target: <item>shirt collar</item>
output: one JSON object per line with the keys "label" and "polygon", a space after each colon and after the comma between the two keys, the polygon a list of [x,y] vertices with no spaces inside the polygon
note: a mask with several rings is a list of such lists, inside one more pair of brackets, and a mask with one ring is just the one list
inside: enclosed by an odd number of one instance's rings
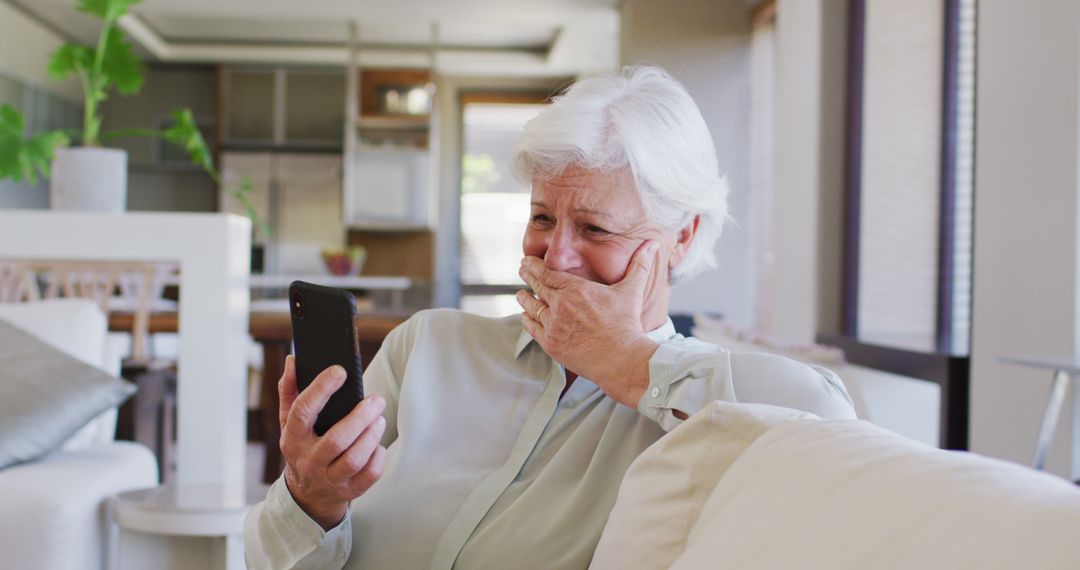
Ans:
{"label": "shirt collar", "polygon": [[[647,333],[649,339],[659,343],[669,340],[677,334],[672,320],[668,318],[663,325]],[[535,340],[523,326],[515,345],[514,354],[515,358],[520,357],[521,353]]]}

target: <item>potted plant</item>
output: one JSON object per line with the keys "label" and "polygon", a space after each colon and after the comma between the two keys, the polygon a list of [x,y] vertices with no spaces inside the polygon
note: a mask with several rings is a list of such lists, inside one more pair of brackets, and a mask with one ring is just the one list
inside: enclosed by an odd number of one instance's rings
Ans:
{"label": "potted plant", "polygon": [[[123,212],[126,202],[127,155],[123,150],[103,147],[103,142],[124,137],[151,137],[163,139],[184,149],[194,164],[206,171],[220,187],[223,181],[189,108],[181,108],[171,112],[173,124],[165,130],[143,129],[101,132],[100,105],[114,90],[121,95],[133,95],[139,92],[144,81],[143,66],[118,26],[118,21],[133,6],[142,0],[79,0],[78,9],[103,21],[97,45],[93,48],[76,44],[64,44],[53,56],[47,71],[58,80],[75,75],[80,81],[84,96],[84,119],[81,131],[54,131],[26,137],[24,120],[20,112],[8,105],[0,106],[0,180],[7,178],[36,182],[38,174],[50,179],[50,201],[53,208]],[[246,179],[232,193],[245,208],[249,216],[264,232],[269,233],[269,228],[259,220],[248,197],[251,190],[250,182]],[[72,142],[79,142],[79,147],[71,147]]]}

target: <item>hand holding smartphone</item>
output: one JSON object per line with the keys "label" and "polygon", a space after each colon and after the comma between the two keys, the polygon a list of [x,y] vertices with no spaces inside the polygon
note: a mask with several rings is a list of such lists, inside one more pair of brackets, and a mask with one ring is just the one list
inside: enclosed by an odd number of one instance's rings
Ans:
{"label": "hand holding smartphone", "polygon": [[331,366],[338,365],[345,369],[347,376],[345,382],[332,396],[319,414],[314,426],[315,433],[321,436],[345,416],[363,399],[362,376],[362,366],[356,326],[356,304],[353,295],[345,291],[295,280],[290,286],[289,293],[297,383],[299,391],[303,392],[319,374]]}

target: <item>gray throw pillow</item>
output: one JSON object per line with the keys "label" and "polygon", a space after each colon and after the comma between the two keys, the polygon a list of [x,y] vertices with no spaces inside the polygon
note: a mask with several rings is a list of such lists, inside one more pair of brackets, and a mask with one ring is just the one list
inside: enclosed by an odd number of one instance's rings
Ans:
{"label": "gray throw pillow", "polygon": [[8,322],[0,320],[0,469],[15,464],[33,460],[55,449],[82,427],[101,413],[123,402],[137,390],[134,385],[114,377],[59,350]]}

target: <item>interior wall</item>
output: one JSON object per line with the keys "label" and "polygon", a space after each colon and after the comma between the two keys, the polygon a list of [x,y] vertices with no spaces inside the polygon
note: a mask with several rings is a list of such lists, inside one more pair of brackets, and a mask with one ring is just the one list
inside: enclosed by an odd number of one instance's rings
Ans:
{"label": "interior wall", "polygon": [[779,0],[777,4],[776,159],[774,225],[777,229],[775,240],[774,285],[772,293],[773,325],[772,335],[787,342],[804,343],[813,342],[818,332],[833,333],[839,329],[843,210],[847,3],[842,0]]}
{"label": "interior wall", "polygon": [[4,72],[33,85],[46,89],[76,102],[81,101],[82,93],[78,81],[73,78],[62,82],[53,80],[48,74],[47,68],[52,56],[64,42],[64,38],[35,19],[27,15],[21,10],[6,2],[0,2],[0,67]]}
{"label": "interior wall", "polygon": [[49,207],[49,189],[48,182],[40,179],[35,185],[27,182],[17,183],[10,180],[0,181],[0,209],[45,209]]}
{"label": "interior wall", "polygon": [[751,299],[749,187],[750,24],[747,6],[743,0],[627,0],[622,4],[620,60],[622,64],[650,63],[662,66],[683,84],[700,108],[714,140],[720,167],[730,187],[729,214],[734,221],[726,226],[717,248],[718,267],[672,289],[671,313],[708,312],[722,314],[726,319],[745,326],[750,324],[752,314]]}
{"label": "interior wall", "polygon": [[[1001,364],[998,359],[1003,355],[1068,356],[1080,353],[1077,310],[1078,262],[1078,211],[1080,128],[1080,5],[1072,0],[1046,0],[1034,11],[1030,5],[1006,0],[981,0],[978,5],[977,44],[976,178],[971,397],[971,446],[974,451],[1023,463],[1031,461],[1044,405],[1050,388],[1051,372]],[[1070,429],[1080,398],[1073,397],[1073,410],[1066,404],[1048,463],[1049,471],[1080,477],[1080,434]]]}
{"label": "interior wall", "polygon": [[[155,66],[147,70],[143,87],[139,94],[129,97],[114,95],[101,106],[104,130],[140,129],[162,129],[172,124],[170,113],[175,109],[186,107],[191,109],[198,123],[213,126],[216,120],[216,76],[214,68],[209,66]],[[212,179],[198,168],[185,161],[168,164],[162,162],[162,146],[170,144],[159,139],[139,137],[120,139],[108,144],[127,150],[129,164],[128,211],[178,211],[209,212],[216,211],[218,206],[217,188]]]}
{"label": "interior wall", "polygon": [[817,309],[814,331],[819,334],[836,335],[842,330],[843,239],[845,201],[846,120],[847,106],[848,0],[825,0],[820,2],[821,17],[820,22],[820,98],[818,102],[821,120],[818,124],[819,156],[818,184],[819,208],[817,219]]}
{"label": "interior wall", "polygon": [[[20,10],[5,2],[0,3],[0,73],[20,82],[49,91],[57,95],[76,102],[81,101],[82,96],[79,84],[74,78],[62,82],[53,80],[47,73],[47,67],[52,55],[64,42],[63,38]],[[39,180],[37,184],[23,183],[17,184],[9,180],[0,181],[0,208],[23,209],[44,209],[49,207],[48,182]]]}

